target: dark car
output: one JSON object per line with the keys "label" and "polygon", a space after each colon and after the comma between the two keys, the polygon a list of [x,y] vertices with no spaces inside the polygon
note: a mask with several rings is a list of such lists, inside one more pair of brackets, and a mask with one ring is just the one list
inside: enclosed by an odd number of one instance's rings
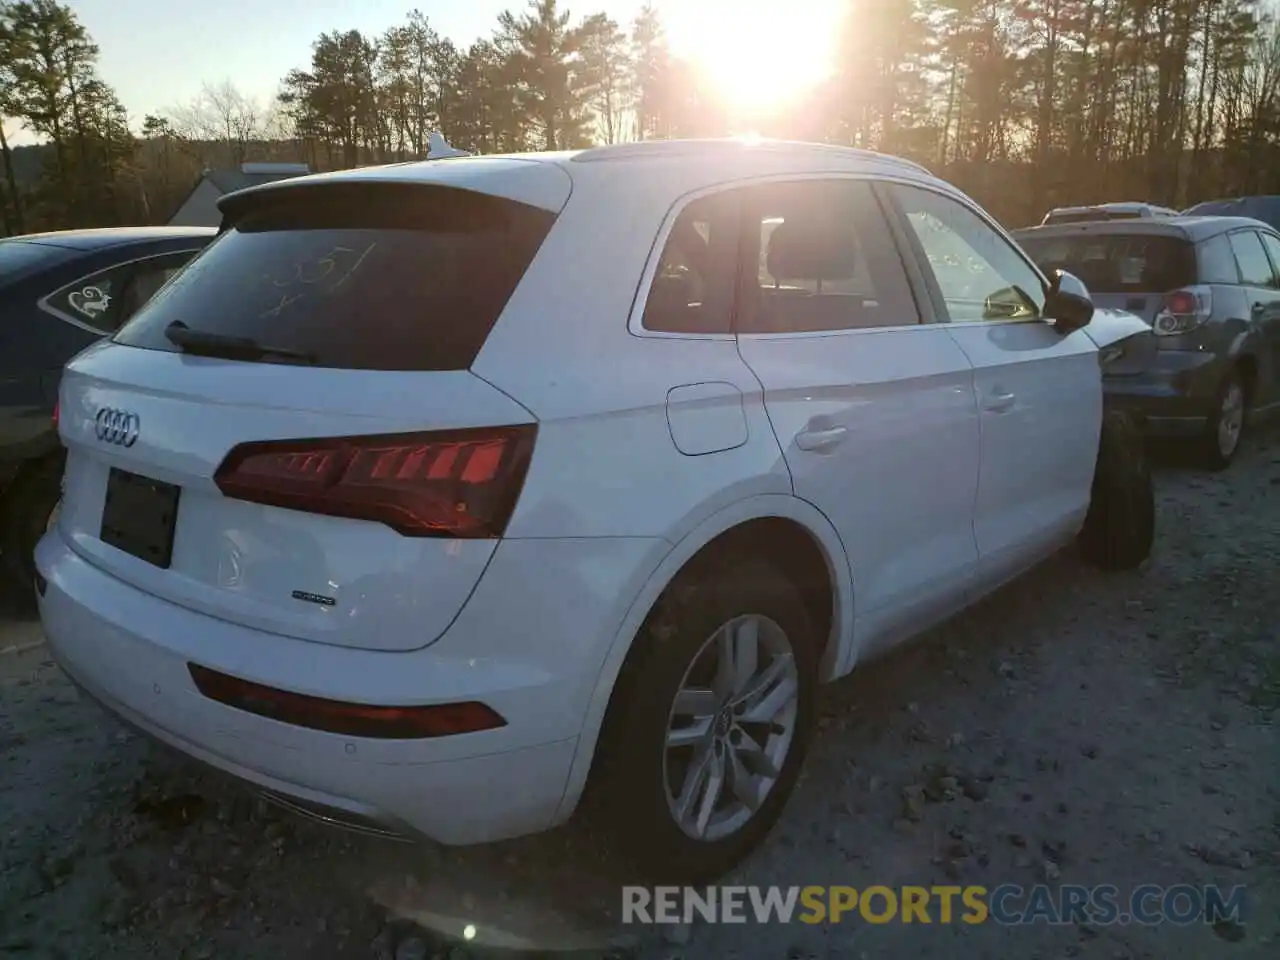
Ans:
{"label": "dark car", "polygon": [[1262,195],[1256,196],[1208,201],[1195,205],[1182,213],[1189,216],[1223,216],[1246,217],[1262,221],[1275,230],[1280,230],[1280,195]]}
{"label": "dark car", "polygon": [[115,330],[217,234],[210,228],[143,227],[43,233],[0,239],[0,567],[17,598],[30,598],[33,575],[32,550],[48,523],[59,498],[64,457],[53,421],[62,366],[77,353]]}
{"label": "dark car", "polygon": [[1245,218],[1180,216],[1171,218],[1102,222],[1032,228],[1013,232],[1016,239],[1043,270],[1062,269],[1077,275],[1088,287],[1096,306],[1124,310],[1140,315],[1152,328],[1154,336],[1109,359],[1103,380],[1110,400],[1137,413],[1150,434],[1185,437],[1193,443],[1203,464],[1212,469],[1224,469],[1235,456],[1246,420],[1280,408],[1280,232],[1259,221]]}

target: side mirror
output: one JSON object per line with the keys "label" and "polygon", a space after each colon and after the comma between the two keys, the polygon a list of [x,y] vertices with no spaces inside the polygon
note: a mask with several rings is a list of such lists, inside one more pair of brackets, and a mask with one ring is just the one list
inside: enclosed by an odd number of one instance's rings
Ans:
{"label": "side mirror", "polygon": [[1055,329],[1065,335],[1087,326],[1092,318],[1094,311],[1094,306],[1089,292],[1084,283],[1071,273],[1061,270],[1054,270],[1045,307],[1045,316],[1055,321]]}

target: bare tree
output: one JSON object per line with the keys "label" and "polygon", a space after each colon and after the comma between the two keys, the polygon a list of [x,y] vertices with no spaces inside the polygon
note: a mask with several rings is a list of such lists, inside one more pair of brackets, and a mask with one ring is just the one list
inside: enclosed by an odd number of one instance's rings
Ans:
{"label": "bare tree", "polygon": [[170,108],[165,114],[177,135],[185,141],[218,144],[221,156],[201,158],[207,162],[215,160],[236,168],[247,159],[252,147],[266,137],[266,129],[271,118],[271,108],[262,106],[256,99],[241,92],[229,78],[215,84],[206,83],[197,97],[187,104]]}

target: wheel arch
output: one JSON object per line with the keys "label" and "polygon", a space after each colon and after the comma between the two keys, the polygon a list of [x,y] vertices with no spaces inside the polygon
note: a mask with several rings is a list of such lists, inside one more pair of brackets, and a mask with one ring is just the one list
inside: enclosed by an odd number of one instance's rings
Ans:
{"label": "wheel arch", "polygon": [[1251,365],[1256,369],[1260,355],[1265,353],[1267,345],[1263,340],[1261,334],[1256,329],[1247,327],[1240,330],[1231,338],[1225,353],[1226,369],[1240,369],[1244,366]]}
{"label": "wheel arch", "polygon": [[1252,350],[1245,350],[1236,354],[1233,358],[1233,366],[1238,372],[1242,382],[1247,407],[1252,406],[1255,400],[1259,370],[1259,360]]}
{"label": "wheel arch", "polygon": [[568,818],[576,808],[589,778],[596,748],[617,683],[643,625],[660,596],[680,574],[718,550],[758,536],[779,533],[783,536],[807,536],[825,563],[830,586],[831,606],[821,665],[821,679],[824,683],[846,674],[852,661],[853,585],[847,555],[838,534],[824,514],[808,502],[787,494],[762,494],[729,504],[701,522],[672,546],[635,596],[602,664],[584,716],[575,755],[556,819],[558,823]]}

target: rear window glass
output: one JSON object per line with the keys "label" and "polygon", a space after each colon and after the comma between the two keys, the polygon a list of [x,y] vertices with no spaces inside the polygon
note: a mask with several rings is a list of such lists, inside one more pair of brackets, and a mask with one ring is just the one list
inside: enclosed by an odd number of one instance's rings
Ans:
{"label": "rear window glass", "polygon": [[0,240],[0,283],[15,280],[19,277],[70,258],[74,253],[62,247],[12,239]]}
{"label": "rear window glass", "polygon": [[164,333],[174,320],[199,333],[251,339],[263,347],[305,355],[307,359],[272,358],[272,362],[312,362],[321,367],[388,370],[453,370],[468,369],[555,221],[554,213],[489,195],[430,185],[348,183],[281,191],[277,198],[266,195],[237,216],[222,234],[140,310],[114,337],[119,344],[168,351],[180,350]]}
{"label": "rear window glass", "polygon": [[1095,233],[1056,237],[1024,237],[1019,243],[1045,272],[1060,269],[1078,276],[1093,293],[1166,292],[1196,283],[1196,263],[1193,244],[1179,237],[1129,234],[1105,234]]}

